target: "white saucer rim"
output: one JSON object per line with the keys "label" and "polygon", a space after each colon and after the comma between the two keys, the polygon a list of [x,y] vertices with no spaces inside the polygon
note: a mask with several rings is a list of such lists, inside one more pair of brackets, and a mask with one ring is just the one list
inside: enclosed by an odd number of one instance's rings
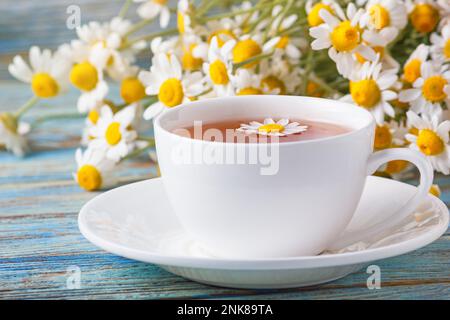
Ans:
{"label": "white saucer rim", "polygon": [[[437,197],[430,195],[428,201],[433,201],[436,207],[444,221],[426,232],[412,239],[406,240],[398,243],[360,251],[314,256],[291,257],[266,259],[232,259],[201,257],[192,257],[169,255],[131,248],[103,239],[90,230],[83,220],[88,213],[89,207],[109,192],[116,191],[123,188],[131,188],[137,184],[150,183],[159,183],[163,178],[155,178],[126,185],[106,192],[88,201],[81,209],[78,218],[79,229],[83,236],[92,243],[106,251],[120,256],[139,261],[160,265],[176,267],[208,269],[227,270],[277,270],[318,268],[360,264],[401,255],[421,248],[433,242],[447,231],[449,223],[449,215],[447,206]],[[368,177],[375,179],[380,179],[415,188],[416,187],[401,182],[379,177]]]}

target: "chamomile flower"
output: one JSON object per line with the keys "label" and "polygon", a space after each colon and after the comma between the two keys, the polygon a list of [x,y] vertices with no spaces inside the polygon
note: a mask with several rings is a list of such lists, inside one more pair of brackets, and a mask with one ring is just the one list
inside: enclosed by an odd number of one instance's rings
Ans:
{"label": "chamomile flower", "polygon": [[208,45],[205,41],[204,43],[201,38],[195,35],[192,35],[184,37],[182,47],[181,61],[183,70],[188,71],[195,71],[199,70],[203,66],[203,62],[207,59],[208,51]]}
{"label": "chamomile flower", "polygon": [[207,42],[210,44],[213,38],[217,36],[219,47],[220,47],[225,43],[230,40],[237,40],[242,33],[242,31],[234,20],[230,18],[222,18],[224,19],[208,21],[206,24],[205,29],[201,31],[207,37]]}
{"label": "chamomile flower", "polygon": [[402,79],[408,83],[413,84],[421,75],[421,65],[427,60],[429,53],[429,47],[421,43],[413,52],[405,63],[403,68],[403,72]]}
{"label": "chamomile flower", "polygon": [[219,48],[219,42],[217,37],[214,37],[211,42],[208,53],[208,61],[204,63],[203,67],[205,75],[208,75],[207,79],[208,79],[217,95],[218,96],[227,96],[234,95],[234,88],[231,81],[232,75],[232,68],[231,53],[237,41],[231,40],[228,41]]}
{"label": "chamomile flower", "polygon": [[398,31],[402,29],[406,26],[407,22],[407,11],[406,7],[402,1],[398,0],[369,0],[365,7],[367,11],[363,18],[366,22],[370,29],[380,31],[387,28],[392,29],[395,35],[394,38],[398,33]]}
{"label": "chamomile flower", "polygon": [[155,103],[145,110],[144,117],[148,121],[160,113],[166,108],[171,108],[190,101],[190,98],[198,96],[205,91],[204,78],[201,72],[183,73],[181,65],[177,58],[173,55],[168,56],[163,53],[153,58],[153,64],[150,71],[141,71],[139,75],[139,79],[146,87],[146,93],[149,95],[157,95],[159,101]]}
{"label": "chamomile flower", "polygon": [[[394,69],[399,70],[400,64],[391,56],[389,52],[386,48],[395,38],[397,32],[389,28],[385,28],[379,31],[373,30],[366,30],[364,34],[365,40],[364,42],[374,50],[379,56],[380,61],[383,65],[383,69]],[[357,53],[354,56],[358,63],[362,64],[367,61],[364,57]]]}
{"label": "chamomile flower", "polygon": [[271,90],[267,87],[262,87],[262,78],[261,74],[256,74],[246,69],[239,69],[233,77],[232,80],[234,86],[236,95],[260,95],[265,93],[269,93],[265,90],[270,90],[274,94],[278,94],[280,89],[273,89]]}
{"label": "chamomile flower", "polygon": [[89,47],[90,54],[95,56],[94,59],[97,60],[96,65],[103,65],[108,73],[111,69],[122,69],[127,63],[131,63],[135,61],[135,57],[137,53],[146,47],[145,41],[139,41],[128,47],[123,47],[127,40],[126,37],[132,26],[131,22],[123,19],[119,17],[115,17],[109,22],[104,23],[92,22],[77,28],[77,34],[80,40]]}
{"label": "chamomile flower", "polygon": [[10,113],[0,113],[0,147],[3,147],[12,152],[17,156],[22,157],[28,152],[29,148],[27,140],[25,136],[30,130],[30,127],[28,123],[18,122],[16,118]]}
{"label": "chamomile flower", "polygon": [[432,45],[430,49],[433,59],[438,62],[441,63],[450,61],[450,23],[443,27],[440,33],[433,33],[430,38]]}
{"label": "chamomile flower", "polygon": [[330,14],[334,14],[336,10],[332,9],[338,4],[334,1],[330,0],[325,0],[314,3],[314,0],[307,0],[305,7],[306,10],[308,23],[310,27],[315,27],[320,25],[325,22],[324,21],[319,14],[319,13],[322,9],[327,10]]}
{"label": "chamomile flower", "polygon": [[286,30],[294,25],[294,24],[298,19],[298,15],[296,14],[292,14],[286,17],[281,14],[283,11],[283,7],[280,5],[276,5],[272,10],[272,16],[273,20],[269,27],[268,25],[269,30],[268,32],[269,36],[274,36],[280,33],[281,32]]}
{"label": "chamomile flower", "polygon": [[[263,52],[261,44],[261,37],[258,35],[253,36],[245,35],[238,40],[232,51],[232,59],[234,64],[238,64],[247,61],[252,58],[259,55]],[[248,63],[243,66],[245,68],[251,68],[257,65],[257,61]]]}
{"label": "chamomile flower", "polygon": [[439,22],[440,16],[439,12],[439,8],[435,0],[407,0],[406,4],[409,16],[411,23],[416,30],[421,33],[427,33],[431,32],[435,29]]}
{"label": "chamomile flower", "polygon": [[193,5],[190,0],[180,0],[178,1],[177,12],[177,24],[178,30],[181,35],[193,33],[193,28],[190,15],[194,13],[195,9]]}
{"label": "chamomile flower", "polygon": [[14,57],[13,62],[9,65],[8,70],[14,77],[23,82],[31,84],[31,88],[34,94],[40,98],[52,98],[57,96],[62,92],[66,90],[68,83],[67,74],[70,64],[63,56],[56,54],[52,54],[50,50],[46,49],[41,51],[41,49],[35,46],[32,46],[29,52],[29,65],[19,56]]}
{"label": "chamomile flower", "polygon": [[365,108],[372,113],[378,124],[383,124],[385,114],[391,117],[395,117],[395,111],[389,102],[397,98],[397,93],[391,90],[390,89],[397,80],[396,70],[388,70],[382,71],[382,65],[377,61],[373,62],[367,62],[359,69],[354,71],[350,76],[350,94],[343,97],[343,100],[354,103],[359,106]]}
{"label": "chamomile flower", "polygon": [[301,70],[299,67],[291,66],[281,63],[277,60],[273,61],[274,60],[265,59],[261,61],[259,66],[262,79],[261,80],[261,84],[263,88],[263,91],[276,92],[282,95],[290,94],[294,94],[296,90],[301,83],[301,78],[300,76]]}
{"label": "chamomile flower", "polygon": [[151,41],[150,48],[153,55],[154,56],[161,54],[177,54],[178,52],[177,44],[179,41],[179,39],[175,37],[170,38],[165,40],[164,41],[162,37],[156,37]]}
{"label": "chamomile flower", "polygon": [[107,51],[97,51],[93,54],[90,46],[79,40],[75,40],[68,44],[64,45],[60,47],[58,52],[72,62],[72,68],[69,73],[69,77],[71,84],[82,92],[78,99],[77,106],[79,113],[87,113],[104,100],[109,90],[109,88],[104,78],[105,58],[108,54]]}
{"label": "chamomile flower", "polygon": [[448,66],[442,67],[435,65],[431,62],[425,62],[421,64],[421,75],[413,84],[413,88],[404,90],[399,95],[399,101],[410,103],[411,110],[417,113],[433,116],[435,115],[439,117],[442,115],[442,105],[445,103],[449,108],[450,104],[450,70],[448,70]]}
{"label": "chamomile flower", "polygon": [[118,161],[127,155],[134,149],[137,136],[136,131],[130,127],[135,117],[136,112],[135,107],[132,105],[121,110],[114,114],[109,106],[105,106],[101,108],[100,118],[98,120],[95,126],[90,129],[89,134],[92,139],[89,144],[90,147],[98,149],[104,150],[106,158],[110,159],[117,162]]}
{"label": "chamomile flower", "polygon": [[139,102],[146,96],[144,84],[138,79],[139,67],[130,65],[125,68],[122,73],[117,75],[118,80],[120,81],[120,95],[123,101],[127,104],[131,104]]}
{"label": "chamomile flower", "polygon": [[337,16],[333,15],[327,10],[321,9],[319,13],[320,17],[324,20],[324,23],[316,27],[310,28],[310,34],[315,40],[311,43],[312,50],[320,50],[329,48],[328,54],[332,60],[336,62],[338,71],[344,76],[348,76],[354,67],[355,63],[353,55],[357,53],[366,59],[371,61],[375,60],[376,56],[375,51],[363,42],[363,31],[360,20],[363,13],[362,9],[357,10],[354,4],[350,3],[347,8],[346,15],[339,6],[333,6]]}
{"label": "chamomile flower", "polygon": [[159,23],[161,28],[165,28],[168,26],[170,19],[170,10],[168,6],[168,0],[134,0],[134,2],[142,3],[137,10],[138,15],[143,19],[152,19],[160,15]]}
{"label": "chamomile flower", "polygon": [[280,119],[279,121],[275,121],[271,118],[266,118],[263,123],[253,121],[248,124],[243,124],[236,130],[243,132],[247,134],[257,134],[267,136],[285,136],[293,134],[297,134],[306,131],[308,128],[308,126],[303,126],[296,122],[291,122],[287,119]]}
{"label": "chamomile flower", "polygon": [[[247,24],[256,22],[259,16],[259,11],[255,11],[250,14],[247,13],[237,14],[234,17],[234,19],[239,26],[244,29],[245,28]],[[242,5],[237,5],[232,7],[232,11],[237,12],[250,10],[253,6],[252,2],[248,1],[244,1],[240,4]]]}
{"label": "chamomile flower", "polygon": [[115,180],[110,174],[115,166],[115,162],[106,158],[103,150],[97,149],[89,148],[83,153],[81,149],[77,149],[75,156],[77,167],[77,172],[73,174],[74,179],[79,185],[79,186],[87,191],[94,191],[114,185]]}
{"label": "chamomile flower", "polygon": [[429,159],[434,169],[445,174],[450,174],[450,147],[449,143],[450,125],[450,121],[447,120],[440,123],[437,116],[428,117],[424,115],[420,117],[415,113],[411,111],[408,111],[407,116],[411,125],[418,130],[418,135],[408,134],[407,133],[406,138],[410,143],[410,148],[418,150]]}
{"label": "chamomile flower", "polygon": [[278,56],[286,55],[288,59],[293,60],[298,60],[301,56],[301,52],[300,47],[305,45],[304,39],[298,38],[293,38],[287,35],[282,36],[276,36],[266,42],[263,46],[263,52],[270,52],[274,49],[274,55],[280,55]]}
{"label": "chamomile flower", "polygon": [[392,121],[385,122],[381,125],[376,126],[375,134],[374,147],[376,150],[380,150],[389,148],[394,147],[402,147],[406,145],[405,135],[408,133],[408,129],[403,123],[399,123],[394,120],[390,120]]}

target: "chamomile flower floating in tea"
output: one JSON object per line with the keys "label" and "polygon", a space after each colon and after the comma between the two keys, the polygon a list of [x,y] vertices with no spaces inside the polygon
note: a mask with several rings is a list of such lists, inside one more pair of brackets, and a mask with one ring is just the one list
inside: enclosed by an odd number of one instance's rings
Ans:
{"label": "chamomile flower floating in tea", "polygon": [[30,66],[19,56],[14,57],[12,65],[11,63],[8,69],[11,74],[12,75],[19,80],[30,84],[33,92],[38,98],[52,98],[58,96],[59,94],[67,89],[68,82],[66,77],[68,70],[68,65],[66,60],[60,55],[54,54],[48,49],[42,50],[38,47],[33,46],[29,52],[29,58]]}
{"label": "chamomile flower floating in tea", "polygon": [[276,122],[270,118],[264,119],[264,123],[253,121],[248,124],[241,124],[241,127],[236,130],[248,134],[256,134],[268,136],[285,136],[293,134],[297,134],[306,131],[308,128],[308,126],[303,126],[296,122],[291,122],[287,119],[281,119]]}
{"label": "chamomile flower floating in tea", "polygon": [[139,16],[144,19],[152,19],[160,15],[159,23],[161,28],[165,28],[168,26],[170,19],[170,10],[168,6],[168,0],[134,0],[134,2],[141,3],[137,10]]}
{"label": "chamomile flower floating in tea", "polygon": [[342,98],[342,100],[352,102],[361,107],[365,108],[373,114],[378,124],[383,124],[385,115],[386,114],[392,117],[395,117],[395,111],[389,102],[397,98],[397,94],[390,89],[397,80],[396,70],[388,70],[382,71],[382,65],[377,61],[371,63],[367,62],[358,70],[357,70],[350,75],[350,82],[349,86],[350,90],[350,94]]}
{"label": "chamomile flower floating in tea", "polygon": [[412,111],[431,116],[436,115],[440,117],[442,113],[442,105],[450,106],[450,71],[447,66],[438,67],[431,62],[425,62],[421,64],[421,75],[413,84],[413,88],[411,89],[403,90],[399,95],[400,101],[410,103]]}
{"label": "chamomile flower floating in tea", "polygon": [[424,115],[420,117],[415,113],[409,110],[407,114],[410,125],[417,130],[417,135],[407,133],[406,138],[410,142],[410,147],[419,151],[423,154],[428,157],[435,170],[446,174],[450,174],[450,147],[449,143],[450,125],[450,121],[448,120],[440,122],[437,116],[428,117]]}
{"label": "chamomile flower floating in tea", "polygon": [[72,175],[79,186],[87,191],[95,191],[110,186],[114,185],[115,182],[110,173],[115,166],[115,162],[106,158],[104,152],[99,149],[89,148],[83,153],[81,149],[77,149],[75,156],[77,167],[77,172]]}
{"label": "chamomile flower floating in tea", "polygon": [[91,140],[89,145],[94,148],[104,150],[106,158],[113,160],[117,162],[134,149],[137,136],[136,131],[130,127],[135,116],[135,106],[131,105],[121,110],[114,114],[109,106],[102,107],[100,117],[94,127],[93,126],[89,132]]}

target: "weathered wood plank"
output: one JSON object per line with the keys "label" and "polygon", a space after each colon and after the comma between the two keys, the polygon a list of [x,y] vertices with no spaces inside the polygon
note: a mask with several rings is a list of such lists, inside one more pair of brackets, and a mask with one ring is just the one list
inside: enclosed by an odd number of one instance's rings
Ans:
{"label": "weathered wood plank", "polygon": [[[71,172],[75,169],[74,152],[78,144],[82,120],[65,121],[62,127],[60,122],[48,122],[30,135],[36,152],[22,160],[4,152],[0,152],[0,299],[16,298],[31,299],[43,298],[60,299],[110,299],[205,298],[244,299],[248,298],[263,299],[285,298],[290,299],[347,299],[354,298],[377,299],[385,298],[406,299],[430,299],[439,298],[450,299],[450,232],[428,247],[403,256],[378,262],[382,272],[382,289],[373,291],[367,289],[365,285],[368,276],[364,270],[332,283],[310,288],[273,291],[238,290],[219,288],[202,285],[174,276],[153,265],[133,261],[109,254],[95,247],[82,237],[77,228],[77,214],[82,205],[97,194],[82,192],[71,179]],[[156,176],[155,165],[143,157],[136,160],[125,162],[116,173],[123,184]],[[26,86],[8,82],[1,84],[0,110],[11,110],[28,98],[29,90]],[[28,119],[50,113],[74,111],[77,92],[73,90],[67,96],[49,101],[33,110]],[[66,286],[66,268],[73,265],[80,266],[82,273],[82,289],[69,291]],[[439,175],[435,180],[442,186],[444,202],[450,204],[450,178]]]}

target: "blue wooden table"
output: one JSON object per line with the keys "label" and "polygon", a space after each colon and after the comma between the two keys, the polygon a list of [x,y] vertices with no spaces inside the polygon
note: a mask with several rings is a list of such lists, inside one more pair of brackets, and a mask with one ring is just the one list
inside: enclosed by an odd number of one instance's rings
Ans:
{"label": "blue wooden table", "polygon": [[[79,136],[83,120],[61,120],[42,124],[31,135],[34,153],[22,160],[4,152],[0,152],[0,298],[102,299],[147,298],[283,298],[302,299],[393,298],[397,299],[416,298],[450,298],[450,231],[432,245],[415,252],[379,262],[382,274],[382,289],[369,291],[366,287],[367,275],[364,270],[332,283],[309,288],[274,291],[237,290],[211,287],[195,283],[170,274],[156,266],[125,259],[105,252],[89,243],[80,233],[77,226],[77,214],[82,205],[97,194],[81,191],[70,176],[75,167],[74,153],[79,144]],[[124,184],[156,176],[155,165],[146,156],[125,162],[117,173],[120,178],[120,184]],[[24,100],[29,90],[26,86],[3,82],[0,87],[0,110],[7,110],[19,100]],[[28,119],[73,108],[77,93],[72,92],[66,97],[57,99],[37,108],[29,115]],[[67,269],[75,265],[81,269],[81,289],[68,289],[66,283],[68,276]],[[443,200],[450,205],[450,179],[439,175],[436,180],[443,189]]]}
{"label": "blue wooden table", "polygon": [[[205,286],[173,275],[156,266],[126,259],[104,252],[84,239],[77,228],[77,214],[82,205],[98,194],[83,192],[72,180],[71,174],[75,167],[74,153],[79,144],[82,119],[48,122],[37,128],[31,134],[33,153],[24,159],[19,159],[0,150],[0,299],[150,299],[167,298],[282,299],[379,299],[383,298],[402,299],[450,299],[450,232],[428,247],[402,256],[378,262],[382,273],[381,290],[367,290],[366,283],[368,275],[364,270],[337,281],[315,287],[275,291],[237,290]],[[110,17],[113,12],[117,12],[119,5],[117,1],[64,0],[20,1],[2,0],[0,7],[0,80],[0,111],[12,110],[30,97],[29,87],[11,81],[5,70],[10,59],[15,52],[24,52],[31,43],[53,47],[74,33],[63,28],[58,29],[50,24],[63,25],[65,10],[68,4],[79,3],[86,13],[85,21],[97,13],[96,17]],[[117,173],[121,185],[157,176],[155,165],[146,156],[123,163]],[[43,115],[75,110],[76,92],[72,91],[67,96],[43,103],[28,115],[29,120]],[[67,288],[68,268],[76,266],[81,270],[81,287],[76,289]],[[440,184],[443,192],[442,199],[450,205],[450,177],[437,176],[436,182]],[[31,16],[27,23],[20,22]]]}

